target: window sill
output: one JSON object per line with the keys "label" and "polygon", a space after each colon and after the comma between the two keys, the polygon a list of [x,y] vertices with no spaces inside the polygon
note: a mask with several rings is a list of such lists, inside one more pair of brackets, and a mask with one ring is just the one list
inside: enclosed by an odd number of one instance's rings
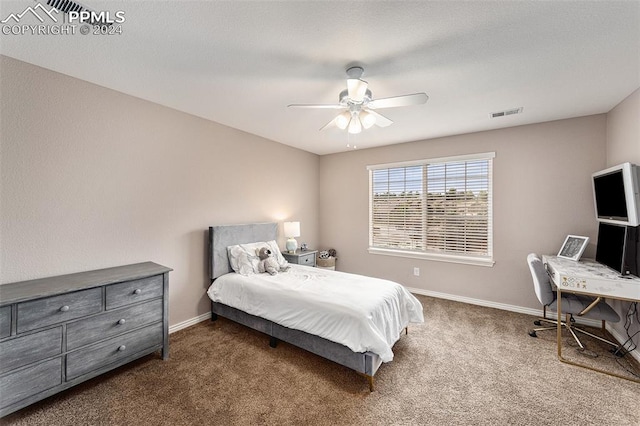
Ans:
{"label": "window sill", "polygon": [[370,254],[391,256],[427,260],[439,261],[443,262],[464,264],[478,266],[491,267],[496,263],[491,259],[482,257],[478,257],[458,255],[414,252],[400,250],[388,249],[369,247],[368,251]]}

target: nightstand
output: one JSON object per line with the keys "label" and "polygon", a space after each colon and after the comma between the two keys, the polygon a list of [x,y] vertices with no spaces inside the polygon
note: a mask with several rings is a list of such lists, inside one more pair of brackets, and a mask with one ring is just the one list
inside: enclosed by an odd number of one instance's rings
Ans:
{"label": "nightstand", "polygon": [[296,250],[295,253],[290,253],[282,250],[282,254],[289,263],[302,265],[314,267],[316,266],[316,256],[318,252],[317,250],[305,250],[307,251]]}

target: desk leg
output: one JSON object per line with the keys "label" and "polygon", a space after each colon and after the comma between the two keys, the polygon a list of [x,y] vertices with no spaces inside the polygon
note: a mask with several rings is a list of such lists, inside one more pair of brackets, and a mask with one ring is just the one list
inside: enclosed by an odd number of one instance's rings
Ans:
{"label": "desk leg", "polygon": [[[628,380],[633,382],[640,383],[640,380],[632,377],[622,375],[593,367],[563,358],[562,353],[562,326],[561,322],[562,318],[562,310],[561,303],[562,297],[560,287],[557,287],[557,355],[559,360],[564,363],[587,369],[611,376]],[[566,321],[569,321],[568,317]]]}
{"label": "desk leg", "polygon": [[560,360],[563,361],[562,354],[562,310],[561,301],[562,299],[560,285],[557,288],[557,355]]}

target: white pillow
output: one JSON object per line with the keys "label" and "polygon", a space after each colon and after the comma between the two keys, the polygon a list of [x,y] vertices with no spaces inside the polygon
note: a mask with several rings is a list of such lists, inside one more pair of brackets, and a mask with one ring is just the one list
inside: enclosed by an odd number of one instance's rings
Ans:
{"label": "white pillow", "polygon": [[258,250],[267,244],[263,242],[257,242],[255,243],[241,244],[240,246],[246,251],[249,262],[250,262],[253,273],[257,274],[261,272],[259,272],[259,267],[260,259],[258,254]]}
{"label": "white pillow", "polygon": [[260,260],[257,254],[257,250],[266,246],[272,251],[280,267],[285,267],[289,264],[284,257],[283,257],[275,240],[272,240],[268,242],[259,242],[236,245],[227,247],[228,255],[231,266],[234,271],[242,275],[247,275],[259,273],[258,267]]}
{"label": "white pillow", "polygon": [[249,275],[257,273],[257,267],[259,259],[252,252],[253,256],[244,248],[240,245],[236,245],[227,247],[228,255],[231,267],[237,273],[244,275]]}

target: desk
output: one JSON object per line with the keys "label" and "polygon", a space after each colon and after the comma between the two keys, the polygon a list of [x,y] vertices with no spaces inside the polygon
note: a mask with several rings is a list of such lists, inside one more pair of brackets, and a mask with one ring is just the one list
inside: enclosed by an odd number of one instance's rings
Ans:
{"label": "desk", "polygon": [[586,259],[578,262],[554,256],[543,255],[543,260],[552,281],[557,286],[557,313],[558,317],[557,334],[557,344],[558,358],[563,362],[640,383],[640,380],[584,365],[567,359],[562,356],[561,319],[562,319],[561,308],[562,292],[577,293],[597,297],[636,302],[640,301],[640,278],[634,277],[622,277],[613,270],[592,260]]}

